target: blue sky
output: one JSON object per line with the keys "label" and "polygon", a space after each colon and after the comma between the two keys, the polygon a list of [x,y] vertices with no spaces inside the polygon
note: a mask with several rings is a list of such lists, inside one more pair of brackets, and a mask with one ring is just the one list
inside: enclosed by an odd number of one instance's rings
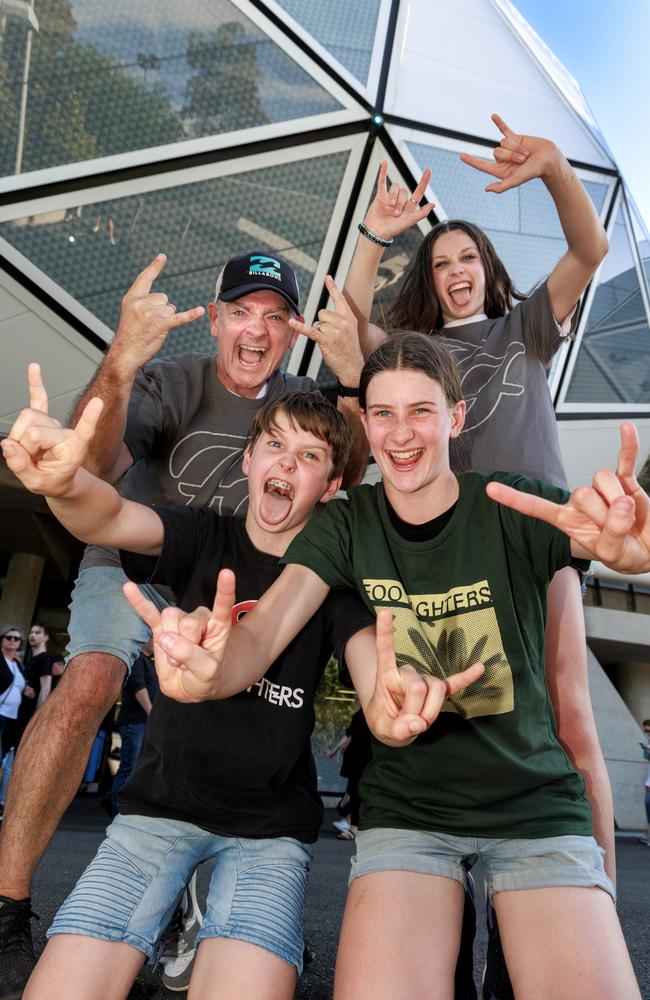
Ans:
{"label": "blue sky", "polygon": [[513,0],[514,4],[578,82],[630,188],[648,229],[650,229],[650,57],[650,0],[519,0]]}

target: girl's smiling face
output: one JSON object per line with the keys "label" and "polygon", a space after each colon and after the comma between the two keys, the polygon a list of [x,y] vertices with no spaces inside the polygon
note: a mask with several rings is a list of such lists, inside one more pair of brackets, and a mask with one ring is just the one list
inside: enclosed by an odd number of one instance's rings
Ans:
{"label": "girl's smiling face", "polygon": [[485,294],[485,272],[478,248],[473,240],[464,230],[456,229],[449,232],[443,233],[436,239],[432,251],[432,265],[434,286],[444,324],[460,319],[465,319],[484,312]]}
{"label": "girl's smiling face", "polygon": [[387,497],[400,516],[405,494],[410,496],[408,521],[413,513],[413,501],[421,499],[428,512],[427,520],[435,515],[427,504],[439,491],[448,489],[450,477],[448,447],[450,437],[458,436],[464,424],[465,401],[450,405],[439,382],[419,370],[397,369],[378,372],[369,382],[366,395],[366,407],[362,417],[372,453],[382,473]]}

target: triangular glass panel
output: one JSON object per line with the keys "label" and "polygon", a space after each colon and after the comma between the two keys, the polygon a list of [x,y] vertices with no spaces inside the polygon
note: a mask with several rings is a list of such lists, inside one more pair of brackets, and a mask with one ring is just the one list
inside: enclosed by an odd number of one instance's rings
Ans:
{"label": "triangular glass panel", "polygon": [[650,403],[650,333],[622,205],[620,203],[610,238],[610,248],[601,270],[566,397],[566,403]]}
{"label": "triangular glass panel", "polygon": [[367,83],[381,0],[330,0],[325,4],[322,0],[275,0],[284,10],[325,48],[360,82]]}
{"label": "triangular glass panel", "polygon": [[[480,226],[489,236],[518,289],[526,293],[548,275],[567,248],[554,204],[544,184],[537,179],[503,194],[484,192],[491,177],[461,162],[457,152],[408,141],[407,146],[421,169],[432,167],[431,187],[440,202],[439,206],[448,218],[466,219]],[[590,181],[585,185],[599,213],[607,194],[607,184]]]}
{"label": "triangular glass panel", "polygon": [[[168,254],[167,266],[156,284],[181,311],[209,301],[213,296],[217,274],[228,256],[258,248],[283,255],[291,261],[298,275],[302,303],[307,299],[350,153],[344,151],[165,189],[21,218],[0,225],[0,236],[110,328],[115,330],[122,296],[143,266],[163,249]],[[207,319],[203,319],[169,334],[161,355],[214,350]]]}
{"label": "triangular glass panel", "polygon": [[[39,28],[31,33],[31,54],[27,41],[29,25],[10,17],[0,35],[0,174],[9,175],[336,111],[343,106],[228,0],[138,0],[118,0],[99,4],[91,0],[62,0],[37,5]],[[26,117],[21,124],[21,83],[26,74]]]}

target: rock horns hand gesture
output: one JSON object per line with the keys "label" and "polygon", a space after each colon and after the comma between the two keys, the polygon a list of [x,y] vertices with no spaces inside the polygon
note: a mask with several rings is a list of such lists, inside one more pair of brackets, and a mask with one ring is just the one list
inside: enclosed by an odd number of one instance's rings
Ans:
{"label": "rock horns hand gesture", "polygon": [[29,408],[22,410],[2,445],[3,454],[9,468],[30,491],[49,497],[62,497],[71,489],[74,476],[82,465],[89,445],[94,435],[104,402],[98,398],[91,399],[84,409],[74,429],[62,428],[59,422],[48,415],[48,399],[38,363],[28,365],[28,379],[30,402]]}

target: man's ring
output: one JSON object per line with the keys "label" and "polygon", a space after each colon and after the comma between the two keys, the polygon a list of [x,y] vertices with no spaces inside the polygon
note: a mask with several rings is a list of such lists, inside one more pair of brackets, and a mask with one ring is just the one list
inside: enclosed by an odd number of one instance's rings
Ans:
{"label": "man's ring", "polygon": [[313,323],[313,328],[319,332],[321,332],[321,325],[320,321],[317,321]]}

